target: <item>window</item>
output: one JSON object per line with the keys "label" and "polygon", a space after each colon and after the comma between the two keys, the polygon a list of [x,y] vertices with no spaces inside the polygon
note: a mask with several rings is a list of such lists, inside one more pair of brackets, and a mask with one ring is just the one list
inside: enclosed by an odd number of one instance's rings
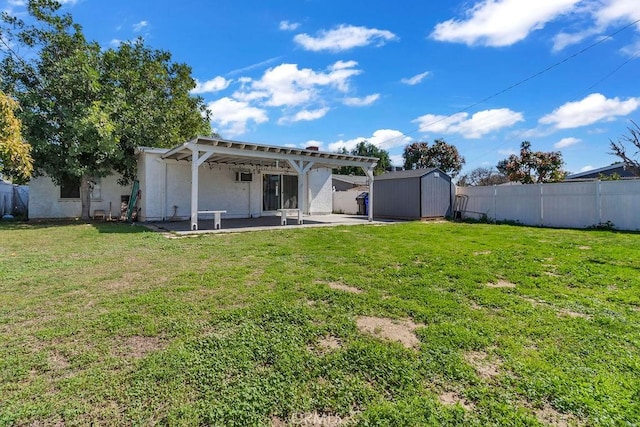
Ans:
{"label": "window", "polygon": [[62,181],[60,187],[60,199],[80,199],[80,182],[79,178],[68,178]]}

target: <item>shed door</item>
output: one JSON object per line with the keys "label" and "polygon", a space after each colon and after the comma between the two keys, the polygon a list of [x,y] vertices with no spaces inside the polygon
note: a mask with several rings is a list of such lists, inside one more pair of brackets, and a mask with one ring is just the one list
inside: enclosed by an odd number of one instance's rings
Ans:
{"label": "shed door", "polygon": [[450,215],[451,195],[451,185],[448,179],[438,172],[434,172],[422,177],[421,214],[422,218],[437,217],[444,217]]}

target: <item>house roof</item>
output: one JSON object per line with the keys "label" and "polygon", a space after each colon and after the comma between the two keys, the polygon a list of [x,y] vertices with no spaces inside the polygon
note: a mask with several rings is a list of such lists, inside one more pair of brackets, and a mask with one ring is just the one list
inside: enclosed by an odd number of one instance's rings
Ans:
{"label": "house roof", "polygon": [[621,175],[625,176],[626,175],[630,176],[634,175],[630,173],[626,174],[626,167],[624,162],[618,162],[607,166],[578,173],[569,175],[565,178],[568,180],[584,178],[597,177],[601,174],[607,175],[607,172],[622,172]]}
{"label": "house roof", "polygon": [[203,153],[211,154],[205,162],[212,164],[227,164],[241,166],[290,168],[288,161],[313,161],[313,168],[326,167],[333,168],[343,166],[362,166],[366,168],[373,168],[379,162],[377,158],[325,152],[313,150],[275,146],[205,137],[199,137],[168,150],[162,155],[163,159],[191,161],[194,150]]}
{"label": "house roof", "polygon": [[349,175],[333,174],[332,179],[355,185],[357,186],[362,185],[366,185],[369,179],[365,176],[353,175]]}
{"label": "house roof", "polygon": [[421,177],[429,174],[433,172],[438,172],[449,177],[445,173],[440,170],[436,168],[422,168],[424,169],[403,170],[405,171],[388,172],[374,177],[375,181],[385,180],[400,179],[412,178]]}

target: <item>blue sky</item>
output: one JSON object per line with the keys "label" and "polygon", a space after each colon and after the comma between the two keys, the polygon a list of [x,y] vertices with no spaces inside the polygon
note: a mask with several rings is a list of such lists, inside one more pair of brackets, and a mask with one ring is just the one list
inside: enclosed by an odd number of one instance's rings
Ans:
{"label": "blue sky", "polygon": [[[64,7],[83,27],[86,35],[106,47],[142,36],[151,47],[171,51],[174,61],[189,63],[199,84],[194,92],[203,96],[213,115],[212,127],[225,138],[258,143],[303,147],[313,144],[330,151],[353,146],[363,138],[387,150],[396,164],[401,164],[402,149],[408,142],[442,139],[456,146],[467,161],[464,172],[480,166],[492,166],[518,149],[522,140],[530,140],[534,150],[561,150],[568,171],[576,172],[608,165],[618,159],[608,154],[609,140],[624,134],[632,119],[640,124],[640,23],[639,0],[469,0],[465,1],[257,0],[109,0],[66,0]],[[25,11],[21,0],[1,0],[2,9],[17,13]]]}

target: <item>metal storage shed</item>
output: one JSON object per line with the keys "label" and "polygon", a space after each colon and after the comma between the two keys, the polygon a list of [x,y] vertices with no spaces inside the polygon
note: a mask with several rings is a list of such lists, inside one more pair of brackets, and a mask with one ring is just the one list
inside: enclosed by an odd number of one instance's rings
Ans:
{"label": "metal storage shed", "polygon": [[373,199],[375,216],[403,219],[416,219],[451,216],[452,194],[451,177],[436,168],[429,168],[385,173],[375,177],[374,195]]}

